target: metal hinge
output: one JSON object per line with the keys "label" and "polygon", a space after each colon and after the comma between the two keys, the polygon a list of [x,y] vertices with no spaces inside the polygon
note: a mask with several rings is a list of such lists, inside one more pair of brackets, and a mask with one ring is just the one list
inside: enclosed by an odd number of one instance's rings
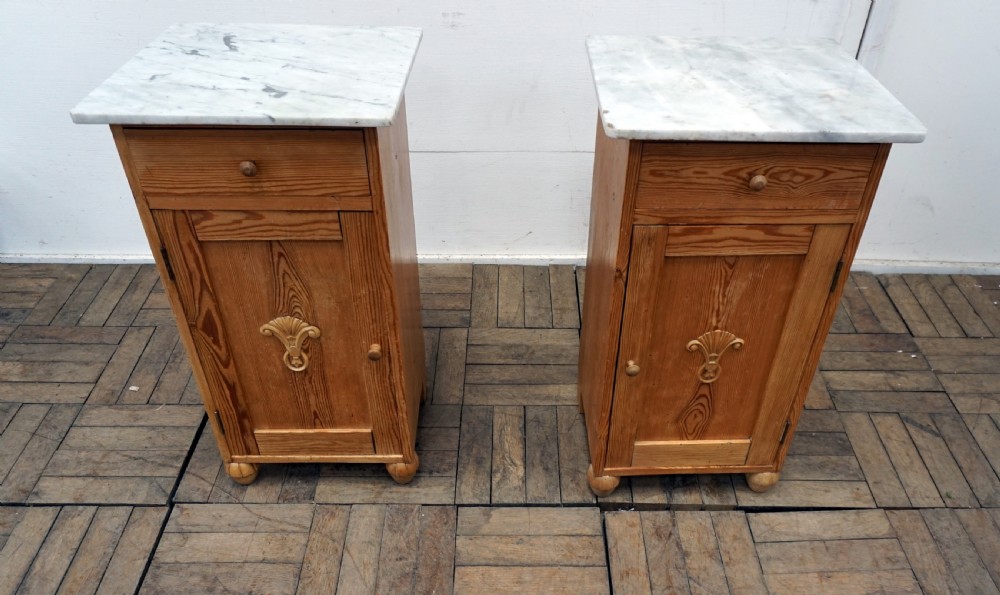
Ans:
{"label": "metal hinge", "polygon": [[790,425],[790,420],[786,420],[786,422],[779,441],[779,445],[783,444],[787,438],[790,429],[791,423]]}
{"label": "metal hinge", "polygon": [[174,281],[175,277],[169,257],[168,253],[165,247],[161,246],[161,250],[160,251],[163,262],[167,272],[168,277],[170,281]]}
{"label": "metal hinge", "polygon": [[217,409],[214,413],[216,419],[217,425],[222,435],[226,435],[225,427],[222,420],[220,413]]}
{"label": "metal hinge", "polygon": [[833,277],[830,287],[830,293],[834,292],[837,286],[842,272],[843,266],[843,261],[839,261],[836,266]]}

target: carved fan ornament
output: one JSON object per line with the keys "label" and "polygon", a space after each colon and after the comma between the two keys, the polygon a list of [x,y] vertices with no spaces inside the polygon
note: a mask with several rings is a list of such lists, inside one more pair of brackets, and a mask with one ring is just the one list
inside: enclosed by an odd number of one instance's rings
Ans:
{"label": "carved fan ornament", "polygon": [[710,384],[718,380],[722,369],[719,361],[724,352],[731,347],[735,350],[741,349],[746,341],[729,332],[721,330],[715,330],[704,334],[696,339],[689,341],[686,347],[688,351],[693,352],[700,350],[705,360],[699,370],[699,378],[703,383]]}
{"label": "carved fan ornament", "polygon": [[282,360],[289,369],[296,372],[305,370],[309,364],[309,358],[303,347],[306,338],[318,339],[322,333],[319,329],[298,318],[290,316],[280,316],[261,326],[260,331],[263,336],[275,336],[285,346],[285,352]]}

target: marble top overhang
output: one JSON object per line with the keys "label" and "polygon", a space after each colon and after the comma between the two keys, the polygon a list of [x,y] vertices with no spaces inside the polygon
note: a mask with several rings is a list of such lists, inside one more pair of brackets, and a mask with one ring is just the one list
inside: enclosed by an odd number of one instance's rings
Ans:
{"label": "marble top overhang", "polygon": [[922,142],[927,132],[923,125],[850,55],[831,39],[767,39],[592,36],[586,40],[605,133],[613,138],[690,141],[827,142],[864,143]]}
{"label": "marble top overhang", "polygon": [[390,125],[396,112],[422,35],[417,27],[350,27],[338,26],[192,23],[173,26],[142,50],[70,111],[74,123],[149,125],[232,125],[374,127]]}

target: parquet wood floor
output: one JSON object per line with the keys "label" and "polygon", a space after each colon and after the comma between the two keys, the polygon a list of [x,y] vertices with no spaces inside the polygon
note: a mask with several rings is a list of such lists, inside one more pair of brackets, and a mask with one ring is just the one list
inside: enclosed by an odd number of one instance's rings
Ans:
{"label": "parquet wood floor", "polygon": [[752,493],[738,475],[632,477],[609,497],[595,499],[586,487],[586,435],[575,397],[583,270],[568,266],[422,265],[421,270],[429,399],[421,414],[417,448],[423,465],[411,485],[398,487],[378,465],[266,465],[252,486],[237,486],[223,473],[162,288],[152,266],[21,264],[0,267],[0,593],[344,592],[433,593],[529,592],[856,593],[866,592],[999,593],[1000,578],[1000,277],[852,273],[780,483],[767,494]]}

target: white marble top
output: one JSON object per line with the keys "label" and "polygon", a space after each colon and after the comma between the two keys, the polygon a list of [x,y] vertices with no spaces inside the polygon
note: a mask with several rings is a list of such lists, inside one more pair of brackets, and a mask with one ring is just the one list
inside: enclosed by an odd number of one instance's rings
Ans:
{"label": "white marble top", "polygon": [[921,142],[927,133],[925,127],[869,73],[831,39],[767,39],[638,37],[634,36],[597,36],[588,38],[587,45],[606,135],[615,138],[694,141],[834,142]]}
{"label": "white marble top", "polygon": [[135,56],[70,111],[75,123],[174,125],[267,125],[374,127],[390,125],[397,108],[421,37],[421,29],[405,27],[337,27],[300,25],[228,24],[193,23],[173,26]]}

